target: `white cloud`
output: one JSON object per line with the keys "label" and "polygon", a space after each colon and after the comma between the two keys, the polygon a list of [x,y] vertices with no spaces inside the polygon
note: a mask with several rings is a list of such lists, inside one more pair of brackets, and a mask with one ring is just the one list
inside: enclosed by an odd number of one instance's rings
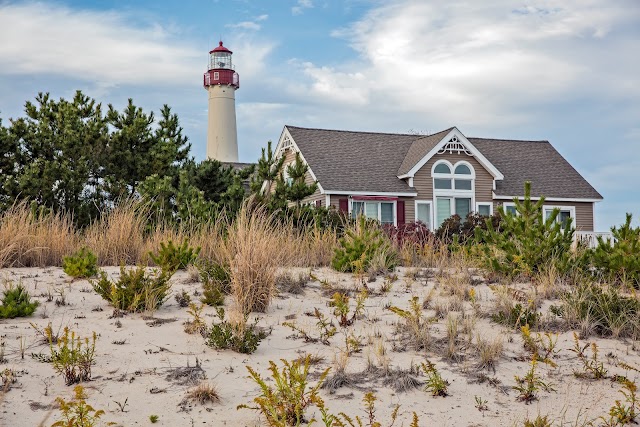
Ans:
{"label": "white cloud", "polygon": [[300,70],[308,80],[299,89],[313,95],[318,103],[359,102],[384,102],[396,111],[426,114],[440,122],[506,126],[535,120],[535,108],[586,95],[631,99],[640,94],[640,82],[636,71],[640,68],[640,57],[628,53],[640,50],[640,44],[632,38],[619,37],[621,32],[637,31],[634,27],[640,17],[640,10],[632,0],[613,3],[596,0],[549,1],[533,0],[526,6],[515,10],[510,1],[484,2],[457,1],[430,3],[418,0],[405,0],[385,4],[373,9],[349,27],[334,31],[333,36],[346,39],[358,54],[355,59],[343,64],[312,64],[300,61]]}
{"label": "white cloud", "polygon": [[50,73],[72,77],[104,86],[123,84],[182,84],[193,81],[194,70],[200,69],[206,60],[202,52],[195,50],[190,46],[174,39],[170,30],[158,24],[141,27],[137,27],[128,22],[126,16],[113,12],[80,11],[43,3],[28,3],[24,4],[0,4],[0,39],[4,41],[0,46],[0,74],[39,74],[44,76]]}
{"label": "white cloud", "polygon": [[291,11],[293,15],[299,15],[303,14],[305,9],[309,9],[314,7],[313,1],[311,0],[298,0],[297,5],[293,7],[292,7]]}
{"label": "white cloud", "polygon": [[240,23],[226,25],[226,27],[231,28],[242,29],[252,31],[258,31],[263,27],[258,23],[268,19],[268,14],[264,14],[258,16],[252,20],[239,22]]}

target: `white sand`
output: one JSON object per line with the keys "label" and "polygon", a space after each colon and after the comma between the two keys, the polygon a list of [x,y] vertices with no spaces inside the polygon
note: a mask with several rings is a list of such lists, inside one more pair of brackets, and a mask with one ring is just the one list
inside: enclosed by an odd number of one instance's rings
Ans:
{"label": "white sand", "polygon": [[[317,307],[328,317],[335,320],[317,282],[311,282],[303,295],[281,294],[261,318],[259,325],[274,329],[253,355],[210,349],[200,335],[189,335],[183,331],[183,322],[190,319],[185,308],[180,308],[172,296],[153,316],[177,321],[150,327],[141,314],[129,314],[120,319],[110,319],[113,309],[93,291],[87,280],[72,281],[58,268],[14,268],[0,270],[0,275],[15,282],[21,281],[41,304],[32,317],[1,321],[0,330],[7,362],[0,365],[21,373],[16,384],[0,399],[0,427],[51,426],[59,412],[53,405],[56,397],[71,398],[73,387],[66,385],[49,364],[39,362],[30,357],[31,352],[49,354],[48,346],[41,343],[31,323],[43,328],[51,321],[54,331],[67,325],[85,336],[98,332],[96,361],[92,381],[85,383],[90,404],[107,412],[103,419],[123,425],[150,425],[149,415],[159,415],[158,426],[257,426],[266,424],[256,411],[236,409],[237,405],[250,402],[258,393],[258,386],[248,378],[246,366],[250,365],[262,374],[267,374],[268,360],[294,359],[304,352],[324,356],[324,362],[312,368],[315,374],[332,365],[333,358],[345,346],[342,332],[331,339],[331,346],[312,344],[291,337],[294,332],[281,325],[287,315],[296,315],[293,321],[317,335],[315,319],[303,314]],[[557,369],[538,364],[543,379],[553,385],[557,392],[540,392],[538,400],[529,405],[516,400],[514,375],[524,376],[528,368],[530,356],[523,348],[519,334],[482,317],[476,324],[477,333],[487,337],[504,336],[505,351],[494,372],[480,371],[475,367],[479,357],[471,356],[456,363],[444,360],[434,352],[392,351],[397,315],[383,308],[388,304],[406,308],[411,295],[423,296],[434,284],[434,278],[425,287],[424,280],[412,283],[409,290],[401,270],[390,294],[367,299],[365,316],[349,328],[367,344],[369,337],[379,334],[385,337],[392,367],[406,369],[429,358],[450,383],[449,397],[434,397],[421,389],[399,394],[377,382],[358,384],[358,388],[340,388],[333,396],[323,389],[322,395],[331,411],[364,416],[361,401],[365,389],[374,389],[378,398],[376,416],[385,424],[394,406],[401,404],[398,425],[409,425],[412,410],[418,413],[421,426],[508,426],[521,424],[526,417],[535,418],[539,413],[572,426],[578,420],[593,419],[605,415],[616,399],[621,399],[620,385],[609,380],[578,379],[572,373],[582,365],[569,349],[573,347],[571,332],[561,333],[558,344]],[[217,386],[221,399],[220,403],[203,406],[194,403],[182,410],[180,404],[188,387],[165,379],[172,368],[196,365],[197,358],[209,381]],[[637,375],[614,366],[617,359],[640,368],[638,346],[629,341],[592,338],[598,343],[601,358],[611,374],[622,374],[635,381]],[[359,372],[365,367],[368,353],[376,361],[369,344],[362,352],[351,356],[346,372]],[[189,283],[186,272],[178,272],[173,279],[173,292],[201,290],[201,283]],[[353,276],[319,268],[314,275],[348,286],[354,285]],[[40,294],[63,289],[67,305],[58,307]],[[484,284],[477,288],[483,306],[490,307],[491,290]],[[499,379],[498,387],[474,382],[480,372]],[[445,337],[445,319],[431,325],[435,337]],[[488,410],[482,413],[475,408],[475,395],[487,401]],[[20,336],[27,340],[25,359],[20,356]],[[206,306],[206,322],[212,323],[214,309]],[[378,289],[383,280],[379,279],[369,287]],[[106,268],[110,274],[118,273],[118,268]],[[126,401],[123,413],[118,406]],[[113,343],[124,340],[122,346]]]}

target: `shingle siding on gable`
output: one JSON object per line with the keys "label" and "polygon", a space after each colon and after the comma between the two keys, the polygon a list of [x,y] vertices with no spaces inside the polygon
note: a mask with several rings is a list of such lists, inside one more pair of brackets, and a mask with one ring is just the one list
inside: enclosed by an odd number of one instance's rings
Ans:
{"label": "shingle siding on gable", "polygon": [[433,200],[433,182],[431,172],[433,165],[438,161],[444,159],[454,164],[462,160],[469,162],[473,167],[475,171],[475,194],[476,202],[492,202],[493,177],[489,173],[474,157],[463,154],[450,154],[446,153],[436,155],[429,160],[421,169],[417,171],[414,177],[414,186],[418,193],[417,200]]}

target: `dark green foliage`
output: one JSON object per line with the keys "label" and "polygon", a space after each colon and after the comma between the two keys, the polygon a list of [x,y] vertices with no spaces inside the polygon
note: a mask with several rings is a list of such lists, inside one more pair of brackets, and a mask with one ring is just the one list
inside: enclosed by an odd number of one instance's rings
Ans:
{"label": "dark green foliage", "polygon": [[[284,156],[277,157],[273,151],[271,141],[269,141],[266,149],[262,148],[262,154],[256,166],[255,173],[252,178],[250,186],[251,191],[259,201],[265,205],[272,211],[286,207],[286,195],[283,193],[285,188],[281,173],[283,168],[285,159]],[[275,191],[270,191],[275,185]]]}
{"label": "dark green foliage", "polygon": [[141,312],[145,310],[153,310],[159,308],[167,298],[171,287],[169,282],[172,272],[163,270],[153,275],[147,274],[146,269],[140,266],[135,269],[126,270],[124,266],[120,266],[120,278],[115,283],[108,279],[107,274],[101,270],[99,274],[100,280],[92,282],[94,290],[104,299],[108,301],[117,309],[134,312]]}
{"label": "dark green foliage", "polygon": [[573,288],[562,296],[564,304],[557,312],[559,316],[565,318],[571,327],[576,327],[586,320],[593,325],[593,331],[602,336],[617,336],[638,338],[640,334],[640,302],[635,296],[625,295],[616,287],[587,283]]}
{"label": "dark green foliage", "polygon": [[221,322],[214,323],[208,332],[207,345],[217,349],[230,349],[237,352],[245,354],[250,354],[256,351],[261,340],[265,338],[269,334],[256,326],[257,320],[252,324],[248,324],[246,315],[243,322],[238,324],[233,324],[225,319],[225,310],[221,307],[217,307],[217,316]]}
{"label": "dark green foliage", "polygon": [[517,329],[519,329],[523,326],[527,325],[531,327],[535,327],[539,321],[540,315],[531,304],[525,306],[521,303],[517,303],[506,311],[501,311],[494,315],[492,317],[495,322]]}
{"label": "dark green foliage", "polygon": [[613,246],[609,241],[602,240],[602,237],[598,237],[598,245],[590,254],[591,262],[597,273],[607,280],[616,283],[627,283],[632,284],[635,288],[640,288],[640,227],[631,227],[632,215],[627,212],[625,223],[619,227],[612,227],[611,230],[614,240]]}
{"label": "dark green foliage", "polygon": [[286,186],[285,191],[285,198],[289,201],[294,202],[296,206],[300,206],[301,201],[305,198],[313,194],[317,189],[317,183],[315,183],[308,185],[305,180],[309,167],[302,160],[300,155],[297,151],[295,163],[294,162],[286,167],[286,171],[289,178],[285,181],[284,176],[281,181]]}
{"label": "dark green foliage", "polygon": [[201,300],[204,303],[211,306],[216,306],[223,305],[225,296],[229,294],[231,290],[231,275],[228,267],[219,264],[208,262],[203,262],[199,268],[203,283],[203,296]]}
{"label": "dark green foliage", "polygon": [[[361,263],[361,268],[366,271],[372,259],[378,252],[387,251],[391,251],[391,247],[390,243],[380,228],[377,223],[368,221],[364,216],[358,218],[356,226],[345,231],[345,236],[339,240],[340,248],[336,248],[332,263],[333,268],[339,271],[350,272],[355,271],[357,263]],[[394,257],[388,257],[390,263],[386,267],[389,269],[395,268]]]}
{"label": "dark green foliage", "polygon": [[4,290],[2,300],[2,305],[0,305],[0,319],[3,319],[29,316],[34,313],[39,304],[36,300],[31,303],[30,296],[21,283],[16,286],[10,285]]}
{"label": "dark green foliage", "polygon": [[497,230],[490,220],[486,220],[487,230],[475,228],[477,243],[484,242],[481,252],[481,259],[487,269],[511,278],[520,276],[531,277],[551,262],[555,263],[558,269],[569,265],[566,261],[570,254],[574,231],[571,227],[570,220],[562,230],[560,222],[555,221],[560,211],[556,210],[546,219],[543,211],[544,197],[534,203],[531,199],[531,183],[526,181],[524,190],[525,194],[523,202],[514,199],[517,215],[505,214],[503,207],[499,207],[499,214],[502,219],[501,226],[502,230]]}
{"label": "dark green foliage", "polygon": [[486,231],[488,228],[487,221],[489,221],[494,230],[501,231],[501,218],[499,213],[490,216],[486,216],[475,213],[469,213],[463,222],[459,215],[455,214],[445,220],[435,232],[436,237],[442,242],[449,245],[456,243],[464,245],[476,243],[475,238],[475,228]]}
{"label": "dark green foliage", "polygon": [[95,254],[84,246],[72,256],[63,257],[63,271],[67,274],[75,278],[86,278],[95,276],[98,272],[97,267],[97,258]]}
{"label": "dark green foliage", "polygon": [[104,114],[101,104],[77,91],[72,100],[52,100],[48,94],[39,93],[33,102],[25,103],[25,116],[11,121],[8,127],[0,127],[0,209],[5,209],[18,201],[32,201],[39,206],[45,206],[55,213],[72,213],[77,226],[86,226],[115,201],[128,197],[137,197],[139,184],[153,174],[175,180],[188,158],[190,147],[175,114],[165,105],[160,112],[160,119],[156,120],[153,113],[146,114],[130,100],[122,113],[110,106]]}
{"label": "dark green foliage", "polygon": [[190,264],[195,262],[201,249],[200,247],[194,248],[189,246],[188,240],[186,238],[181,245],[177,246],[170,239],[165,245],[164,241],[160,243],[160,248],[157,254],[150,252],[149,254],[153,262],[165,271],[175,271],[179,269],[185,269]]}

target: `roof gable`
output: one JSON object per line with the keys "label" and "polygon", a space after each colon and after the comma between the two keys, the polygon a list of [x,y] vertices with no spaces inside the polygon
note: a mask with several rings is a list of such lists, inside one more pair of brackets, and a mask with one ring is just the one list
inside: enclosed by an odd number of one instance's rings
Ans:
{"label": "roof gable", "polygon": [[[403,166],[410,164],[419,154],[421,150],[424,151],[428,150],[409,170],[403,173],[399,169],[398,178],[410,178],[414,177],[415,173],[423,167],[433,156],[442,152],[456,150],[465,152],[469,155],[475,157],[478,162],[497,180],[503,180],[504,176],[455,126],[447,130],[434,135],[425,142],[417,139],[409,150],[412,153],[413,159],[403,161]],[[439,136],[439,142],[434,143]],[[412,150],[414,144],[416,148]]]}

